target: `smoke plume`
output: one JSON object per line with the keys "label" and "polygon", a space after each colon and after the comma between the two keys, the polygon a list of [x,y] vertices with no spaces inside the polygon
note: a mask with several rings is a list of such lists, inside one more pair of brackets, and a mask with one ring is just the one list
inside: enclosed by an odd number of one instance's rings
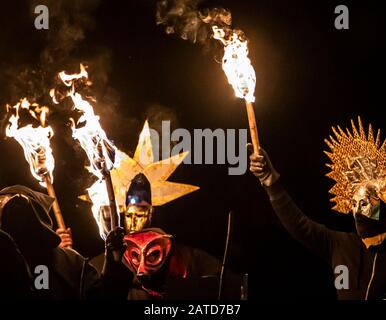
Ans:
{"label": "smoke plume", "polygon": [[161,0],[157,2],[156,19],[156,23],[165,27],[165,30],[167,34],[175,33],[185,40],[188,40],[194,43],[205,45],[212,35],[212,26],[217,26],[226,30],[231,30],[232,19],[231,14],[228,10],[221,8],[216,8],[208,9],[206,8],[200,9],[201,0]]}

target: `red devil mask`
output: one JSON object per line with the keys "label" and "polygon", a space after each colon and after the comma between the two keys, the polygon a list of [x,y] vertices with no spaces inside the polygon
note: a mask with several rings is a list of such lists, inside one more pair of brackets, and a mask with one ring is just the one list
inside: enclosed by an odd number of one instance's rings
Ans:
{"label": "red devil mask", "polygon": [[127,242],[127,248],[124,254],[124,258],[128,264],[129,269],[136,274],[138,278],[151,275],[159,270],[164,264],[170,252],[172,244],[172,236],[170,235],[161,233],[155,230],[142,230],[144,231],[129,234],[125,236],[124,240]]}

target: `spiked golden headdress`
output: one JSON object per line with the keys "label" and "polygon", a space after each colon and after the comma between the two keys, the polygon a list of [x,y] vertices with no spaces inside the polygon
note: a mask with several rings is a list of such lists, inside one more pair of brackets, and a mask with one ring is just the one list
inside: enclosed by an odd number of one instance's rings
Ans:
{"label": "spiked golden headdress", "polygon": [[[149,126],[147,120],[140,135],[133,159],[120,150],[116,150],[115,168],[111,170],[111,174],[116,200],[120,210],[125,209],[126,199],[126,194],[134,177],[139,173],[143,173],[151,184],[151,200],[153,206],[160,206],[199,189],[199,187],[191,185],[171,182],[167,181],[170,176],[182,162],[188,154],[188,151],[176,155],[154,163],[154,158]],[[99,209],[102,205],[107,206],[109,202],[104,181],[96,181],[88,190],[88,196],[80,196],[82,200],[91,201],[93,204],[93,214],[97,221]]]}
{"label": "spiked golden headdress", "polygon": [[345,133],[338,125],[337,129],[332,126],[332,130],[337,138],[330,136],[325,141],[331,150],[331,152],[324,151],[332,162],[326,165],[332,170],[326,175],[337,183],[328,191],[335,196],[329,201],[337,203],[333,209],[342,213],[349,213],[351,210],[351,201],[354,194],[358,187],[365,185],[369,183],[376,187],[378,195],[382,201],[386,202],[386,140],[380,148],[380,130],[378,130],[376,138],[374,136],[371,124],[369,126],[368,134],[365,133],[360,117],[358,117],[359,131],[356,127],[353,120],[351,120],[352,132],[347,128]]}
{"label": "spiked golden headdress", "polygon": [[149,126],[146,120],[140,136],[133,158],[123,153],[119,154],[120,160],[118,166],[113,169],[111,173],[113,183],[117,202],[120,207],[125,205],[126,197],[126,193],[130,185],[133,178],[139,173],[143,173],[151,184],[152,206],[160,206],[199,189],[199,187],[190,185],[171,182],[167,181],[170,176],[182,162],[188,154],[188,151],[176,155],[158,162],[154,162],[153,150],[152,146]]}

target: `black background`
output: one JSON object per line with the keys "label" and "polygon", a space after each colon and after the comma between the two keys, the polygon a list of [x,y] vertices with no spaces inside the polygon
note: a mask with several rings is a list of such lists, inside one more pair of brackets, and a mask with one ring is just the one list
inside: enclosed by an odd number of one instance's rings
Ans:
{"label": "black background", "polygon": [[[346,230],[351,228],[351,219],[332,211],[328,193],[332,183],[324,176],[327,172],[324,140],[331,132],[331,125],[349,126],[349,120],[360,114],[366,125],[371,122],[374,128],[385,128],[384,107],[384,12],[379,1],[266,1],[205,1],[202,7],[223,6],[232,12],[234,26],[243,30],[250,40],[250,55],[257,77],[255,108],[261,142],[279,171],[290,194],[309,217],[333,228]],[[243,102],[235,98],[219,64],[214,61],[213,54],[175,35],[168,35],[155,22],[155,0],[100,1],[84,12],[88,19],[83,26],[84,38],[47,66],[40,57],[50,39],[46,34],[55,31],[55,24],[47,31],[34,29],[31,4],[20,0],[2,3],[0,17],[0,105],[13,104],[24,95],[36,95],[40,103],[48,103],[47,94],[53,80],[48,76],[66,68],[75,70],[80,61],[88,64],[94,92],[99,101],[95,108],[108,135],[120,149],[132,155],[144,120],[148,117],[151,127],[159,128],[162,120],[172,120],[173,128],[247,128],[247,120]],[[250,275],[250,298],[334,298],[333,281],[329,268],[311,254],[288,235],[277,220],[265,194],[257,181],[249,172],[241,176],[228,176],[226,165],[181,165],[170,180],[201,186],[201,190],[157,209],[153,222],[186,244],[204,249],[222,259],[225,241],[228,211],[233,210],[234,220],[229,263],[231,268]],[[84,170],[85,156],[74,144],[64,111],[51,106],[53,111],[50,119],[55,132],[52,144],[56,161],[55,186],[66,222],[72,229],[76,249],[84,255],[92,257],[102,252],[103,247],[89,206],[76,198],[90,185],[90,175]],[[3,122],[0,147],[0,187],[21,183],[43,192],[31,175],[20,146],[12,139],[5,139]],[[346,4],[350,11],[350,30],[334,29],[334,8],[339,4]],[[20,76],[21,70],[47,70],[45,81],[33,80]],[[67,1],[67,14],[77,10],[77,3],[92,3],[96,1]],[[34,91],[35,86],[42,88],[46,95]],[[75,25],[79,16],[73,15]]]}

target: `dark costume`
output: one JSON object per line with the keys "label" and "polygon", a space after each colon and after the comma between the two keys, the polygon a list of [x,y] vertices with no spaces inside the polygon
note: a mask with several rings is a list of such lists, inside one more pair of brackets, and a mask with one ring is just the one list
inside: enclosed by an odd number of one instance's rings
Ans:
{"label": "dark costume", "polygon": [[337,290],[338,299],[365,299],[368,292],[368,299],[378,299],[383,298],[386,291],[386,248],[385,241],[379,246],[373,248],[367,249],[360,236],[356,233],[339,232],[331,230],[326,227],[311,220],[299,209],[279,182],[279,180],[270,187],[266,188],[272,205],[275,211],[285,228],[291,235],[314,253],[329,263],[333,270],[339,265],[344,265],[348,267],[349,273],[349,289],[343,289]]}
{"label": "dark costume", "polygon": [[[115,266],[108,276],[104,276],[105,280],[109,282],[110,294],[116,298],[133,300],[166,299],[178,300],[183,299],[217,299],[219,287],[221,266],[220,261],[202,250],[186,246],[175,242],[172,237],[160,229],[156,228],[150,228],[124,236],[127,247],[121,263]],[[224,274],[224,283],[221,298],[226,299],[240,299],[240,291],[241,277],[226,270]],[[90,261],[101,274],[105,261],[105,255],[100,255]],[[165,250],[157,242],[159,237],[167,237],[170,241],[170,248]],[[139,263],[133,263],[134,259],[139,259],[142,254],[142,264],[140,268]],[[134,250],[137,254],[133,254]]]}
{"label": "dark costume", "polygon": [[[175,243],[172,237],[160,229],[154,228],[150,228],[124,236],[127,244],[127,248],[124,255],[124,264],[134,273],[133,285],[128,294],[128,299],[216,299],[218,294],[219,277],[221,269],[221,262],[207,253],[201,250]],[[239,292],[235,293],[232,298],[229,291],[222,296],[236,299],[240,297]]]}
{"label": "dark costume", "polygon": [[313,252],[330,264],[334,272],[344,268],[348,277],[348,286],[339,286],[335,280],[338,299],[381,299],[385,297],[386,291],[386,231],[386,213],[383,207],[386,200],[386,143],[380,144],[380,131],[375,137],[370,124],[368,134],[364,130],[360,117],[358,129],[352,120],[352,131],[332,128],[335,136],[325,141],[331,150],[325,152],[331,161],[327,166],[332,170],[326,175],[335,181],[335,185],[331,188],[330,192],[334,197],[330,200],[335,203],[334,210],[344,214],[352,213],[355,221],[356,231],[351,233],[334,231],[309,219],[295,204],[280,183],[279,175],[272,165],[266,152],[261,149],[260,154],[251,156],[251,170],[258,178],[267,191],[274,209],[284,226],[290,234]]}
{"label": "dark costume", "polygon": [[96,271],[92,266],[88,264],[88,261],[75,251],[71,249],[65,249],[58,247],[60,240],[59,236],[52,230],[52,221],[48,213],[51,207],[53,200],[47,196],[23,186],[11,186],[0,191],[0,197],[4,200],[4,204],[0,211],[0,226],[2,230],[10,235],[16,243],[27,264],[31,274],[36,276],[39,272],[34,275],[36,266],[42,265],[48,267],[49,277],[49,288],[37,290],[35,286],[33,287],[33,297],[39,299],[79,299],[84,298],[87,292],[97,283],[98,275]]}
{"label": "dark costume", "polygon": [[26,299],[31,297],[32,293],[32,277],[25,261],[15,243],[8,234],[0,230],[0,255],[1,259],[0,270],[0,299]]}

